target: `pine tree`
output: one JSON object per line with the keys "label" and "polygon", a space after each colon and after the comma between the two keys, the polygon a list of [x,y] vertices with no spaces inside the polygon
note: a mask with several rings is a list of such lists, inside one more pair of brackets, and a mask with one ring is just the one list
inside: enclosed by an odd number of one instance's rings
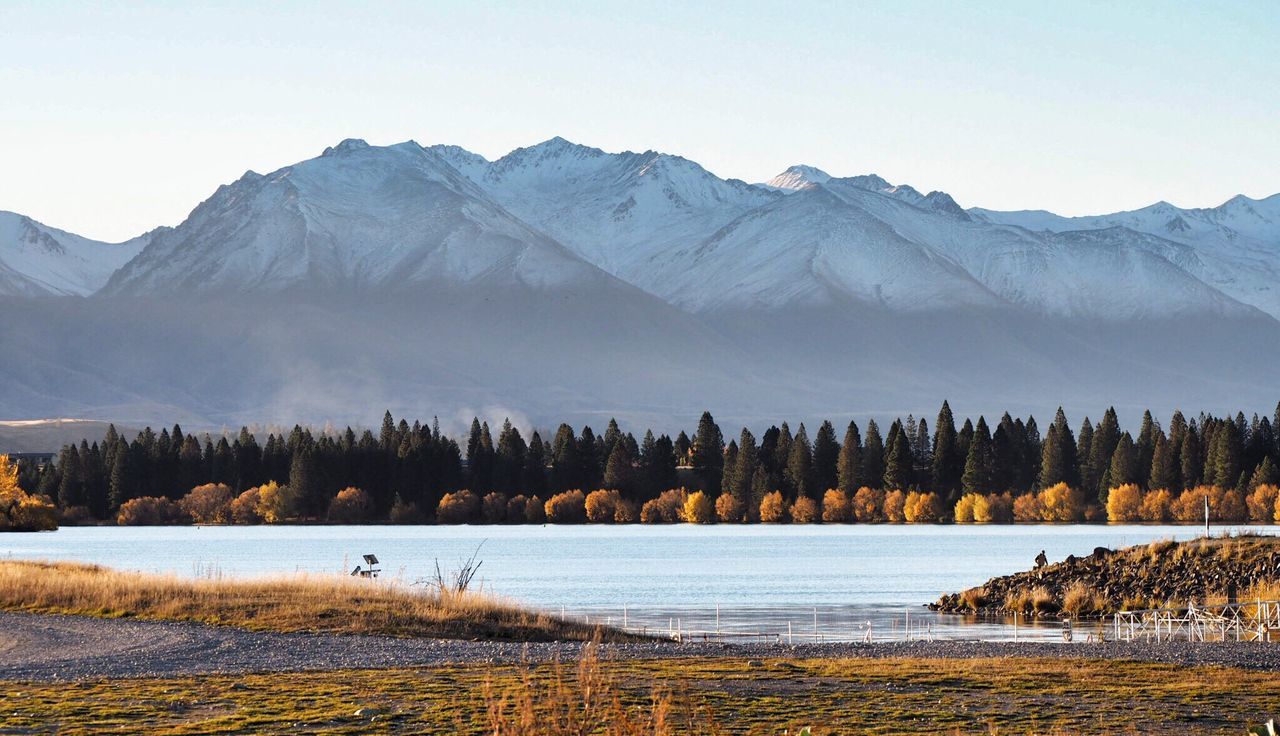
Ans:
{"label": "pine tree", "polygon": [[1099,472],[1092,462],[1092,440],[1094,432],[1090,419],[1086,415],[1077,436],[1080,488],[1085,496],[1091,498],[1096,496],[1096,490],[1099,480]]}
{"label": "pine tree", "polygon": [[949,496],[959,487],[964,459],[958,455],[957,436],[954,419],[948,402],[944,401],[936,422],[932,450],[932,481],[936,491]]}
{"label": "pine tree", "polygon": [[712,495],[718,494],[721,486],[725,447],[722,433],[709,411],[704,411],[699,421],[692,448],[692,456],[694,471],[701,478],[703,488]]}
{"label": "pine tree", "polygon": [[909,435],[901,425],[895,424],[890,433],[890,444],[885,463],[884,480],[885,489],[909,489],[913,484],[912,472],[914,467],[914,462]]}
{"label": "pine tree", "polygon": [[84,481],[82,473],[80,453],[75,445],[66,445],[60,453],[58,463],[60,471],[60,483],[57,497],[58,505],[64,509],[85,504]]}
{"label": "pine tree", "polygon": [[1095,496],[1103,503],[1110,487],[1117,485],[1110,480],[1109,472],[1112,458],[1120,437],[1118,419],[1114,407],[1109,407],[1095,429],[1089,450],[1089,463],[1096,475],[1093,487],[1086,487],[1085,491]]}
{"label": "pine tree", "polygon": [[496,489],[510,496],[520,493],[525,466],[525,458],[528,448],[518,430],[506,419],[500,432],[494,467],[495,476],[494,485]]}
{"label": "pine tree", "polygon": [[859,430],[855,422],[851,421],[848,426],[841,446],[837,466],[839,488],[851,497],[862,484],[862,442]]}
{"label": "pine tree", "polygon": [[580,479],[584,487],[591,488],[598,488],[603,479],[603,466],[607,458],[601,458],[603,441],[598,442],[592,428],[584,425],[578,443],[578,454],[580,462]]}
{"label": "pine tree", "polygon": [[793,437],[787,422],[783,421],[774,444],[773,457],[769,467],[770,472],[769,483],[771,489],[784,491],[784,495],[790,496],[794,494],[794,489],[790,488],[786,475],[786,469],[790,456]]}
{"label": "pine tree", "polygon": [[561,424],[552,442],[551,473],[551,490],[564,491],[581,487],[581,463],[576,435],[572,427],[567,424]]}
{"label": "pine tree", "polygon": [[1136,445],[1128,432],[1123,432],[1118,442],[1110,464],[1109,478],[1114,487],[1139,482],[1139,457]]}
{"label": "pine tree", "polygon": [[813,456],[814,474],[818,491],[823,492],[828,489],[837,487],[838,479],[838,462],[841,446],[836,442],[833,425],[828,421],[823,421],[815,437],[813,447]]}
{"label": "pine tree", "polygon": [[736,477],[739,449],[736,440],[731,440],[725,450],[723,461],[723,468],[721,482],[721,492],[731,492],[737,481]]}
{"label": "pine tree", "polygon": [[546,449],[539,433],[535,430],[532,434],[524,460],[524,466],[522,476],[522,485],[520,492],[528,496],[547,497],[546,458]]}
{"label": "pine tree", "polygon": [[791,444],[791,449],[785,472],[788,486],[797,499],[802,497],[817,498],[814,479],[812,451],[803,422],[799,428]]}
{"label": "pine tree", "polygon": [[1280,472],[1269,456],[1264,456],[1263,460],[1261,461],[1252,474],[1248,483],[1247,489],[1250,493],[1260,485],[1267,484],[1273,485],[1280,484]]}
{"label": "pine tree", "polygon": [[1160,489],[1177,489],[1178,483],[1178,459],[1175,455],[1172,443],[1159,433],[1156,437],[1151,467],[1148,479],[1148,488],[1153,490]]}
{"label": "pine tree", "polygon": [[1192,488],[1201,483],[1203,476],[1202,453],[1198,434],[1193,423],[1189,426],[1183,441],[1180,456],[1180,475],[1182,483],[1184,489]]}
{"label": "pine tree", "polygon": [[749,509],[751,502],[751,487],[759,465],[758,450],[755,438],[749,430],[745,428],[741,431],[735,471],[732,486],[728,489],[738,501],[744,509]]}
{"label": "pine tree", "polygon": [[1075,475],[1077,471],[1076,448],[1074,436],[1068,424],[1064,411],[1059,407],[1055,420],[1051,426],[1042,448],[1042,459],[1039,483],[1041,487],[1048,487],[1064,481],[1069,487],[1079,483]]}
{"label": "pine tree", "polygon": [[873,488],[882,488],[885,467],[884,444],[877,424],[873,418],[868,423],[862,453],[862,482],[866,485]]}
{"label": "pine tree", "polygon": [[962,479],[962,488],[965,493],[985,494],[994,490],[992,483],[993,455],[992,438],[984,417],[980,416],[971,440]]}
{"label": "pine tree", "polygon": [[607,459],[611,457],[615,444],[624,437],[615,419],[611,417],[603,436],[604,452],[603,457]]}
{"label": "pine tree", "polygon": [[1144,413],[1138,437],[1136,443],[1138,478],[1136,482],[1142,487],[1148,487],[1150,472],[1152,465],[1157,434],[1162,434],[1160,427],[1154,420],[1150,411],[1146,409]]}
{"label": "pine tree", "polygon": [[328,501],[320,484],[316,458],[312,447],[302,447],[293,454],[288,478],[289,496],[295,502],[297,512],[309,515],[320,515],[325,509]]}
{"label": "pine tree", "polygon": [[604,486],[609,489],[618,490],[624,497],[632,497],[635,491],[634,484],[635,475],[631,456],[627,444],[615,439],[612,451],[607,462],[604,477]]}
{"label": "pine tree", "polygon": [[1241,471],[1241,437],[1237,423],[1226,420],[1215,434],[1214,440],[1216,455],[1213,467],[1214,483],[1224,489],[1236,487]]}

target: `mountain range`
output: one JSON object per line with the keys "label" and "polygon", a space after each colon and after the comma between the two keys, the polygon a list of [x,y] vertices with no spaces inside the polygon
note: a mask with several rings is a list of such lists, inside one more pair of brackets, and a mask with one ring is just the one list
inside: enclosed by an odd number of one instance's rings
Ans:
{"label": "mountain range", "polygon": [[491,161],[456,146],[341,142],[312,159],[221,186],[182,222],[115,245],[93,241],[0,211],[0,417],[18,419],[58,415],[160,423],[370,421],[384,410],[461,422],[476,414],[536,423],[617,416],[662,427],[682,426],[706,407],[737,422],[935,411],[945,397],[963,412],[1052,411],[1059,404],[1095,412],[1100,406],[1203,409],[1274,406],[1280,387],[1273,368],[1280,356],[1280,194],[1258,201],[1240,195],[1212,209],[1182,209],[1162,202],[1139,210],[1090,217],[964,208],[946,193],[893,184],[876,175],[834,177],[813,166],[795,166],[759,185],[718,177],[689,159],[653,151],[612,153],[554,138]]}

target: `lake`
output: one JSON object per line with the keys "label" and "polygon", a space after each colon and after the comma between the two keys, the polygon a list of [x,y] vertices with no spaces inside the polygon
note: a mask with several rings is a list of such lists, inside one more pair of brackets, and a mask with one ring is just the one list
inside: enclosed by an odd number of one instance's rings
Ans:
{"label": "lake", "polygon": [[[863,637],[869,620],[876,640],[902,635],[1012,637],[1012,622],[994,623],[929,613],[921,607],[943,594],[975,586],[992,577],[1029,568],[1040,549],[1053,561],[1090,554],[1096,545],[1114,548],[1168,538],[1189,539],[1204,533],[1196,526],[1012,525],[682,525],[484,526],[67,527],[50,533],[0,535],[0,557],[84,561],[120,568],[193,576],[347,572],[368,552],[380,557],[385,576],[412,582],[432,575],[436,559],[447,572],[480,547],[478,580],[488,592],[552,611],[648,629],[715,630],[785,635],[848,639]],[[1020,636],[1060,638],[1057,625],[1020,630]],[[1280,526],[1247,528],[1277,534]],[[1214,527],[1215,533],[1244,527]]]}

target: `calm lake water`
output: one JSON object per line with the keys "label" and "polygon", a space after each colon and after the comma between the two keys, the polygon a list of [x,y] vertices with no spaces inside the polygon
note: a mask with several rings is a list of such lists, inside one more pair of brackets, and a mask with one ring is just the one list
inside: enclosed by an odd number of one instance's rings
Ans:
{"label": "calm lake water", "polygon": [[[920,608],[942,594],[978,585],[991,577],[1027,569],[1042,548],[1052,561],[1090,554],[1096,545],[1114,548],[1157,540],[1193,538],[1204,531],[1194,526],[712,525],[547,526],[312,526],[202,527],[70,527],[49,533],[0,535],[0,557],[79,560],[121,568],[195,576],[350,571],[366,552],[379,556],[385,575],[410,582],[431,575],[436,559],[448,571],[480,546],[481,567],[477,580],[490,592],[548,610],[650,628],[713,629],[719,608],[720,628],[782,635],[789,623],[794,636],[818,633],[825,638],[857,638],[871,620],[875,639],[902,634],[908,618],[917,635],[1012,637],[1012,627],[931,614]],[[1060,637],[1060,628],[1029,631],[1024,627],[1021,634]],[[1275,534],[1280,526],[1248,528]]]}

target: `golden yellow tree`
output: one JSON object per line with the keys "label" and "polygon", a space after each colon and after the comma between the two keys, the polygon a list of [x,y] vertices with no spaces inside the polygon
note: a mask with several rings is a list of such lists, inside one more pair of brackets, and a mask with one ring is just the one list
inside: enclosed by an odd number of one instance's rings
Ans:
{"label": "golden yellow tree", "polygon": [[1143,499],[1143,494],[1140,488],[1135,484],[1129,483],[1110,489],[1107,498],[1106,507],[1108,522],[1133,522],[1141,519],[1141,507]]}
{"label": "golden yellow tree", "polygon": [[19,487],[17,465],[6,455],[0,455],[0,531],[30,531],[51,530],[57,528],[57,508],[45,498],[28,494]]}

